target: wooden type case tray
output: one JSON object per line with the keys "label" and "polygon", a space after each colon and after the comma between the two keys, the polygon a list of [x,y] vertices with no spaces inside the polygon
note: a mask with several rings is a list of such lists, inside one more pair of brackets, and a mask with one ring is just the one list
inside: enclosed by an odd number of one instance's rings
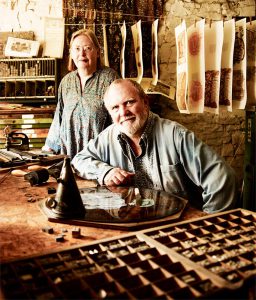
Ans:
{"label": "wooden type case tray", "polygon": [[135,232],[60,251],[18,260],[10,261],[1,265],[1,286],[3,298],[10,299],[98,299],[106,298],[111,299],[138,299],[142,298],[155,299],[171,299],[210,298],[215,299],[216,295],[221,297],[226,294],[235,293],[237,289],[249,282],[249,286],[255,285],[256,265],[256,213],[241,208],[229,211],[211,215],[202,218]]}

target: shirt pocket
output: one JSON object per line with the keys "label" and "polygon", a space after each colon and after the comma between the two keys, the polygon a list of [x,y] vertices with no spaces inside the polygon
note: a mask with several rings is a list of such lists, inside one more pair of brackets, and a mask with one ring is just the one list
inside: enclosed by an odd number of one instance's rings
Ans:
{"label": "shirt pocket", "polygon": [[171,193],[178,194],[182,197],[185,193],[186,195],[185,188],[185,180],[186,176],[183,169],[182,165],[179,163],[178,164],[172,165],[160,165],[164,190]]}

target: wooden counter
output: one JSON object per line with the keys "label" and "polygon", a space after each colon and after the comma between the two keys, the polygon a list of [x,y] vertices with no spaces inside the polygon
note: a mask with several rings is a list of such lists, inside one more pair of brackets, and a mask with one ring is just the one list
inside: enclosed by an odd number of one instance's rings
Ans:
{"label": "wooden counter", "polygon": [[[1,193],[0,206],[0,260],[5,261],[64,249],[72,246],[84,244],[100,239],[110,238],[122,234],[127,233],[127,231],[79,226],[81,230],[81,238],[72,238],[71,230],[75,226],[49,222],[46,216],[41,211],[38,204],[40,200],[45,199],[48,195],[48,187],[53,187],[57,188],[57,182],[51,177],[47,183],[40,186],[30,186],[29,182],[25,181],[23,177],[15,177],[7,173],[0,172],[0,189]],[[187,206],[181,217],[181,221],[187,219],[200,217],[206,214],[189,206]],[[93,182],[79,179],[77,182],[79,188],[96,186]],[[48,226],[52,227],[54,231],[53,235],[42,231],[42,229]],[[64,242],[57,242],[55,237],[59,234],[64,234]]]}

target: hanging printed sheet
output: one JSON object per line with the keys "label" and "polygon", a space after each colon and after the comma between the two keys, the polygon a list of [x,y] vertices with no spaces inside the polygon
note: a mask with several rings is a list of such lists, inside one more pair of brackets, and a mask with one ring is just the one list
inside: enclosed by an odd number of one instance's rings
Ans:
{"label": "hanging printed sheet", "polygon": [[112,68],[120,75],[120,59],[122,43],[122,37],[119,25],[120,24],[114,23],[114,19],[111,18],[107,27],[106,28],[107,38],[108,48],[108,52],[109,66]]}
{"label": "hanging printed sheet", "polygon": [[232,94],[233,102],[232,104],[234,109],[244,109],[246,104],[247,97],[246,86],[246,61],[247,57],[246,52],[246,18],[244,18],[235,22],[235,26],[236,30],[235,37],[234,53],[233,60],[233,87]]}
{"label": "hanging printed sheet", "polygon": [[137,70],[137,76],[136,80],[139,84],[140,83],[143,77],[143,68],[142,49],[142,40],[141,25],[141,21],[138,21],[137,23],[131,26],[132,33],[134,46],[135,51],[135,55]]}
{"label": "hanging printed sheet", "polygon": [[123,21],[123,25],[121,27],[122,44],[121,48],[120,61],[120,69],[121,77],[124,78],[125,78],[125,53],[126,37],[126,26],[125,21]]}
{"label": "hanging printed sheet", "polygon": [[232,111],[232,89],[233,67],[233,56],[234,52],[235,34],[235,21],[236,20],[232,19],[224,22],[224,32],[222,52],[221,65],[221,78],[220,83],[219,102],[220,110],[226,111],[224,110]]}
{"label": "hanging printed sheet", "polygon": [[205,66],[204,43],[204,26],[206,20],[202,19],[189,27],[187,31],[188,43],[188,109],[190,113],[202,113],[204,110],[204,101],[205,79]]}
{"label": "hanging printed sheet", "polygon": [[43,19],[43,27],[44,25],[43,33],[44,37],[43,48],[43,57],[47,57],[63,58],[64,45],[65,31],[65,19],[63,18],[52,18],[46,17],[44,18]]}
{"label": "hanging printed sheet", "polygon": [[177,106],[178,108],[181,113],[189,113],[187,106],[186,100],[187,94],[187,78],[188,74],[187,55],[187,34],[185,20],[183,20],[182,23],[175,28],[176,47],[177,59],[177,66],[176,64],[177,76],[176,100]]}
{"label": "hanging printed sheet", "polygon": [[106,24],[104,23],[102,24],[103,36],[103,41],[104,53],[103,51],[104,57],[104,65],[109,67],[108,51],[108,43],[107,39]]}
{"label": "hanging printed sheet", "polygon": [[141,30],[141,35],[142,43],[143,47],[141,49],[142,53],[143,69],[143,77],[146,78],[152,78],[152,33],[151,35],[152,29],[152,23],[149,21],[140,22]]}
{"label": "hanging printed sheet", "polygon": [[152,23],[152,29],[151,33],[152,41],[152,53],[151,57],[152,73],[152,80],[151,84],[154,85],[156,85],[158,81],[158,33],[158,19]]}
{"label": "hanging printed sheet", "polygon": [[126,22],[126,33],[125,52],[124,54],[125,58],[124,62],[125,66],[125,77],[128,78],[133,78],[137,76],[137,70],[135,56],[135,52],[132,34],[132,31],[130,23]]}
{"label": "hanging printed sheet", "polygon": [[255,106],[256,104],[256,20],[249,22],[246,24],[247,40],[247,103],[248,107],[251,106]]}
{"label": "hanging printed sheet", "polygon": [[219,97],[220,79],[221,59],[223,40],[223,21],[216,21],[216,22],[205,25],[205,38],[204,42],[205,48],[205,104],[204,110],[210,112],[215,113],[219,113]]}
{"label": "hanging printed sheet", "polygon": [[[94,22],[93,26],[94,28],[94,32],[98,40],[100,47],[100,56],[101,54],[103,64],[105,64],[105,60],[104,45],[104,35],[103,30],[106,30],[103,25],[106,23],[105,20],[105,15],[102,13],[96,13]],[[85,18],[85,21],[84,28],[92,28],[86,25],[88,19]],[[85,11],[85,15],[86,13],[88,11]]]}

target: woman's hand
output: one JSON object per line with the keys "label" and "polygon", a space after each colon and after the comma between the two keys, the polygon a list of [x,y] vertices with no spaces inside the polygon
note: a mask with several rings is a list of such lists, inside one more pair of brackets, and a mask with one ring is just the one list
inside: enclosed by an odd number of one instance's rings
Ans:
{"label": "woman's hand", "polygon": [[44,152],[54,152],[51,148],[46,145],[45,145],[40,149]]}

